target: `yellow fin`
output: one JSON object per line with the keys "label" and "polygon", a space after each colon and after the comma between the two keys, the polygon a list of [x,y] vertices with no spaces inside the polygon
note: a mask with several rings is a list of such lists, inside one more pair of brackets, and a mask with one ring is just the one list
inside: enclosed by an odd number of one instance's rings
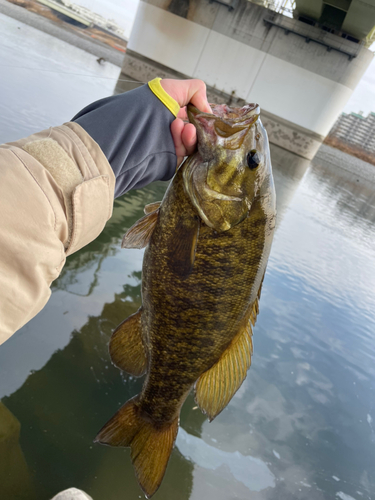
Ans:
{"label": "yellow fin", "polygon": [[195,400],[202,411],[208,415],[210,422],[225,408],[246,377],[247,371],[250,367],[251,363],[251,355],[253,350],[252,339],[252,330],[250,322],[247,322],[246,326],[242,328],[218,361],[215,365],[201,375],[197,381],[195,387]]}
{"label": "yellow fin", "polygon": [[154,202],[149,204],[144,207],[144,212],[146,215],[151,213],[159,208],[161,204],[161,202]]}
{"label": "yellow fin", "polygon": [[123,238],[122,243],[122,248],[136,248],[140,249],[145,247],[150,240],[155,227],[158,220],[159,211],[156,210],[146,215],[136,222],[126,233]]}
{"label": "yellow fin", "polygon": [[249,308],[245,323],[215,365],[201,375],[195,385],[195,400],[202,411],[208,415],[210,422],[224,409],[242,384],[246,376],[251,364],[251,357],[253,352],[252,333],[252,325],[254,325],[259,311],[259,301],[263,280],[259,288],[257,297],[251,307]]}
{"label": "yellow fin", "polygon": [[179,417],[177,417],[171,422],[159,428],[154,425],[151,421],[143,419],[138,404],[139,396],[136,396],[119,409],[115,415],[110,419],[100,431],[94,441],[113,446],[131,446],[131,458],[139,484],[149,499],[158,489],[164,476],[170,455],[177,435],[179,422]]}
{"label": "yellow fin", "polygon": [[113,363],[119,368],[134,376],[141,376],[146,372],[147,362],[144,346],[142,341],[141,322],[142,309],[139,309],[138,312],[130,316],[117,327],[113,333],[109,345],[110,355]]}

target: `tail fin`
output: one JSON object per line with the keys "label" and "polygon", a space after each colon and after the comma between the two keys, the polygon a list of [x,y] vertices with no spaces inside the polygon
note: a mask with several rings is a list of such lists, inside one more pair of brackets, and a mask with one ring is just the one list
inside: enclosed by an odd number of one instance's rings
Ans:
{"label": "tail fin", "polygon": [[164,476],[169,458],[177,435],[179,422],[179,416],[172,422],[159,429],[151,422],[146,420],[141,417],[137,403],[139,395],[130,400],[122,407],[117,412],[104,426],[95,438],[95,442],[115,446],[131,446],[131,457],[132,461],[138,481],[148,499],[156,492],[160,485]]}

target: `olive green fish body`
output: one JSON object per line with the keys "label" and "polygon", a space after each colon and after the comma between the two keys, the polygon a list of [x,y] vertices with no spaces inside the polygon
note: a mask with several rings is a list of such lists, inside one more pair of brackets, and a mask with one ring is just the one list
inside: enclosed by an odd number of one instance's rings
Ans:
{"label": "olive green fish body", "polygon": [[267,135],[259,119],[259,108],[255,105],[233,108],[215,105],[213,114],[200,113],[197,109],[188,106],[189,119],[197,127],[198,151],[184,162],[175,175],[161,203],[153,203],[145,208],[145,215],[124,235],[123,246],[129,248],[146,248],[143,261],[142,284],[142,307],[117,327],[110,341],[111,359],[119,368],[136,376],[146,375],[141,393],[126,403],[106,424],[98,434],[96,441],[115,446],[130,446],[132,461],[138,481],[148,497],[154,494],[162,481],[178,430],[180,408],[194,385],[197,404],[212,420],[223,410],[241,385],[251,364],[252,346],[252,328],[256,320],[261,287],[270,251],[275,223],[275,196]]}
{"label": "olive green fish body", "polygon": [[176,239],[186,237],[181,230],[189,219],[193,225],[198,217],[184,190],[182,179],[182,167],[176,176],[160,208],[159,219],[145,253],[142,278],[143,286],[142,292],[143,302],[142,324],[145,341],[149,347],[148,375],[140,399],[140,407],[156,422],[166,423],[176,417],[187,394],[200,375],[217,361],[237,333],[257,295],[265,270],[271,243],[274,215],[274,211],[262,206],[260,201],[253,206],[250,216],[228,231],[220,233],[201,223],[193,268],[187,279],[180,276],[173,260],[173,250]]}

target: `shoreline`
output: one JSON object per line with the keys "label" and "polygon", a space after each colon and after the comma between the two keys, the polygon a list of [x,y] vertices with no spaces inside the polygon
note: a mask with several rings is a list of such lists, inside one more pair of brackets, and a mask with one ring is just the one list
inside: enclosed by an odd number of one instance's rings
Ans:
{"label": "shoreline", "polygon": [[37,14],[25,8],[12,3],[6,0],[0,0],[0,13],[48,34],[85,51],[93,55],[103,59],[121,68],[124,56],[124,52],[117,50],[109,45],[81,33],[76,30],[67,23],[62,21],[57,23],[39,14]]}
{"label": "shoreline", "polygon": [[368,181],[375,184],[375,166],[358,158],[331,146],[323,143],[320,147],[312,161],[314,163],[324,162],[333,166],[339,168]]}
{"label": "shoreline", "polygon": [[328,135],[323,142],[325,144],[341,151],[357,158],[367,163],[372,164],[375,168],[375,153],[362,149],[358,146],[345,142],[341,140],[337,137],[332,135]]}

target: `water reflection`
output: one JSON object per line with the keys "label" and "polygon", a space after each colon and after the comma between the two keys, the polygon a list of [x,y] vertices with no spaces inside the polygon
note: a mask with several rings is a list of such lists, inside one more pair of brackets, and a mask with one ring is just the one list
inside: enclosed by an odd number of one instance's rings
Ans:
{"label": "water reflection", "polygon": [[[187,433],[184,429],[180,429],[177,440],[176,445],[181,453],[192,462],[201,468],[208,470],[217,471],[214,476],[216,480],[220,477],[223,484],[223,477],[230,483],[230,487],[233,492],[233,481],[237,481],[241,483],[250,491],[260,491],[270,487],[275,487],[275,482],[274,477],[267,465],[262,461],[254,457],[243,455],[238,451],[230,452],[221,450],[214,446],[207,443],[203,440]],[[221,497],[215,495],[215,498],[228,498],[228,492],[223,490],[222,484],[218,487],[221,491]],[[205,497],[201,494],[200,498]]]}
{"label": "water reflection", "polygon": [[[254,336],[255,350],[252,367],[245,382],[225,411],[211,424],[195,409],[192,395],[185,403],[181,419],[182,429],[163,484],[155,498],[225,499],[230,498],[279,500],[307,498],[311,500],[348,496],[368,498],[375,485],[374,468],[375,463],[373,383],[374,379],[374,318],[371,312],[373,298],[369,291],[373,278],[371,236],[367,234],[372,223],[373,191],[367,184],[320,165],[310,167],[286,153],[279,155],[279,148],[272,148],[280,217],[262,297],[261,312]],[[51,356],[45,347],[45,363],[3,401],[22,424],[21,445],[40,499],[47,499],[59,490],[73,485],[85,489],[96,500],[127,498],[139,498],[140,492],[135,480],[128,451],[91,445],[93,437],[101,426],[126,399],[139,392],[142,381],[121,374],[108,360],[107,345],[112,329],[124,318],[137,310],[141,302],[140,291],[142,251],[120,250],[121,235],[143,214],[143,205],[162,198],[166,184],[158,183],[117,200],[113,217],[104,231],[95,242],[69,258],[61,278],[55,283],[52,299],[44,311],[0,349],[0,371],[7,376],[1,382],[11,385],[19,366],[14,361],[26,342],[25,328],[30,345],[42,343],[60,346],[59,324],[82,323],[70,329],[70,338]],[[28,367],[32,366],[35,350],[28,349]],[[355,187],[356,201],[348,194]],[[367,274],[365,280],[357,279],[360,272]],[[352,239],[357,234],[363,235],[361,240]],[[60,320],[52,318],[58,310]],[[347,266],[337,265],[337,258]]]}
{"label": "water reflection", "polygon": [[370,224],[366,225],[366,230],[373,232],[373,224],[375,221],[375,197],[374,184],[353,173],[348,172],[342,169],[335,169],[327,165],[322,164],[320,160],[314,160],[314,168],[311,172],[315,181],[326,197],[331,197],[337,210],[337,214],[341,218],[345,217],[349,222],[358,224],[362,227],[364,223],[369,222]]}
{"label": "water reflection", "polygon": [[32,476],[26,462],[19,443],[20,427],[20,423],[4,404],[0,400],[0,468],[1,498],[16,498],[20,500],[36,500],[36,492],[34,488]]}
{"label": "water reflection", "polygon": [[277,196],[277,227],[281,224],[284,214],[291,202],[301,180],[305,174],[310,164],[309,160],[293,154],[275,145],[270,144],[273,172]]}
{"label": "water reflection", "polygon": [[[32,470],[39,500],[49,498],[58,491],[73,485],[82,488],[95,498],[116,499],[122,497],[126,489],[127,498],[138,498],[140,493],[130,461],[129,450],[110,449],[99,445],[93,445],[92,440],[101,426],[124,402],[141,389],[142,381],[123,375],[110,363],[107,346],[113,328],[124,318],[136,311],[141,304],[139,279],[136,286],[125,285],[122,293],[115,295],[113,302],[105,304],[99,316],[90,318],[80,331],[74,331],[70,342],[65,348],[56,352],[42,369],[31,374],[21,388],[3,401],[14,414],[22,416],[23,433],[21,443],[27,462]],[[192,463],[182,458],[176,450],[171,460],[167,476],[167,485],[160,497],[167,494],[171,498],[190,498]],[[194,403],[191,399],[187,404],[187,414]],[[195,418],[195,430],[199,431],[199,424]],[[0,481],[0,494],[4,483]],[[200,422],[204,420],[201,415]]]}

